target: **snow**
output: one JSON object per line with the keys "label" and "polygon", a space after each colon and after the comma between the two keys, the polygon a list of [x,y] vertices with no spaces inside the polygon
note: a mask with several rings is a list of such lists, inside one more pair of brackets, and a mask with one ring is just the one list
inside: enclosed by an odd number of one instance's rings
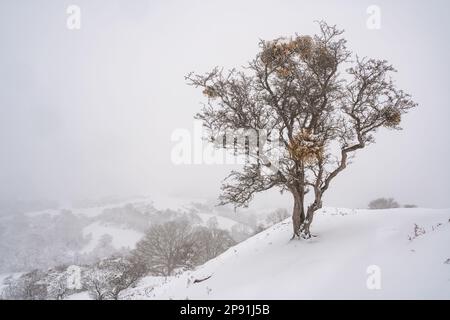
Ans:
{"label": "snow", "polygon": [[192,203],[206,203],[208,200],[201,198],[187,198],[168,196],[156,194],[151,197],[142,196],[105,205],[82,207],[62,207],[58,209],[52,209],[29,212],[25,213],[28,217],[34,217],[47,214],[48,215],[55,216],[60,214],[62,210],[68,210],[75,214],[91,218],[99,216],[104,210],[122,207],[128,205],[132,205],[138,208],[151,205],[158,210],[162,210],[171,209],[171,210],[184,212],[189,211],[192,207]]}
{"label": "snow", "polygon": [[[161,210],[170,209],[181,213],[186,212],[198,211],[195,207],[195,203],[202,204],[206,204],[207,200],[203,199],[183,198],[179,197],[167,196],[157,194],[150,197],[138,197],[109,204],[96,206],[84,207],[69,207],[57,209],[51,209],[25,213],[27,217],[34,218],[38,218],[42,215],[49,215],[53,217],[61,214],[64,210],[68,210],[76,215],[85,217],[92,222],[83,229],[83,235],[87,236],[91,235],[91,240],[79,253],[88,253],[93,251],[97,245],[100,238],[105,234],[112,236],[112,244],[115,249],[128,248],[133,249],[138,241],[143,237],[143,233],[127,226],[121,226],[108,221],[107,218],[102,218],[101,214],[108,209],[120,208],[130,204],[137,209],[145,210],[150,207],[156,210]],[[198,215],[202,220],[200,224],[206,226],[209,219],[215,217],[218,223],[218,228],[225,230],[231,231],[233,226],[240,223],[232,219],[213,214],[213,208],[210,212],[199,212]]]}
{"label": "snow", "polygon": [[42,215],[46,215],[55,216],[59,215],[61,211],[56,209],[49,209],[47,210],[43,210],[31,212],[25,213],[26,216],[30,217],[34,217]]}
{"label": "snow", "polygon": [[[100,222],[94,222],[83,229],[83,236],[87,237],[87,236],[91,235],[92,239],[79,253],[90,253],[96,246],[101,237],[106,234],[112,236],[112,244],[115,249],[126,248],[134,249],[137,242],[142,238],[144,234],[129,228],[122,228],[114,225],[110,225]],[[217,218],[218,228],[221,229],[230,231],[233,226],[239,223],[231,219],[211,214],[201,213],[198,216],[202,219],[204,226],[211,217]]]}
{"label": "snow", "polygon": [[212,218],[216,218],[217,220],[217,227],[220,229],[224,230],[231,231],[232,227],[237,224],[241,224],[240,223],[234,220],[222,216],[211,214],[203,213],[199,213],[197,214],[202,220],[204,225],[206,225],[209,219]]}
{"label": "snow", "polygon": [[177,211],[183,211],[181,212],[188,211],[192,207],[192,203],[204,203],[208,200],[201,198],[188,198],[182,197],[168,196],[160,194],[153,194],[152,199],[152,203],[154,207],[158,210],[164,210],[169,209]]}
{"label": "snow", "polygon": [[76,293],[68,296],[63,299],[65,300],[92,300],[87,291],[83,291],[83,292]]}
{"label": "snow", "polygon": [[[231,248],[221,255],[192,271],[188,271],[159,285],[146,286],[145,279],[128,298],[133,299],[332,299],[450,299],[450,264],[445,263],[450,257],[450,210],[416,209],[361,210],[325,208],[315,218],[312,232],[317,236],[309,240],[290,240],[292,226],[288,219],[262,232]],[[375,268],[380,271],[380,289],[373,289],[367,284],[375,275],[367,273]],[[414,228],[415,224],[424,229],[426,233],[414,238]],[[194,280],[203,279],[212,276],[207,280],[194,284]],[[147,293],[151,287],[151,296]]]}
{"label": "snow", "polygon": [[13,279],[17,279],[24,273],[3,273],[5,274],[0,274],[0,298],[3,291],[7,286],[4,281],[11,277]]}
{"label": "snow", "polygon": [[129,300],[142,299],[143,295],[147,297],[154,297],[153,292],[154,288],[166,284],[170,279],[170,277],[156,276],[149,276],[141,279],[137,284],[135,288],[128,289],[121,293],[121,298],[124,299]]}
{"label": "snow", "polygon": [[91,224],[83,229],[83,235],[87,236],[91,235],[92,239],[81,251],[81,253],[87,253],[92,251],[96,246],[101,237],[106,234],[112,236],[112,244],[114,248],[119,249],[123,248],[127,248],[133,249],[138,241],[143,237],[143,234],[137,231],[130,229],[121,228],[116,226],[109,225],[105,225],[99,222],[96,222]]}

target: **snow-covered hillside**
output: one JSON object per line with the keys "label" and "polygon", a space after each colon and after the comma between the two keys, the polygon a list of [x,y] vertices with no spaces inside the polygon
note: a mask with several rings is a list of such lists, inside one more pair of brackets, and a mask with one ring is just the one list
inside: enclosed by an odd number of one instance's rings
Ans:
{"label": "snow-covered hillside", "polygon": [[[144,233],[122,226],[116,226],[103,222],[94,222],[83,229],[83,235],[92,237],[87,245],[81,250],[81,253],[92,252],[98,244],[103,235],[111,236],[112,244],[115,249],[119,249],[124,248],[133,249],[138,241],[143,237]],[[228,218],[206,213],[199,213],[198,216],[202,221],[197,224],[206,226],[210,218],[216,219],[218,228],[225,230],[230,231],[234,225],[239,225],[239,223]]]}
{"label": "snow-covered hillside", "polygon": [[134,248],[137,242],[141,240],[144,234],[152,225],[161,224],[171,220],[184,219],[196,226],[212,227],[228,231],[233,239],[238,242],[253,234],[258,221],[253,213],[238,213],[229,207],[216,208],[215,201],[202,199],[185,199],[174,197],[158,197],[142,197],[110,202],[88,203],[83,206],[65,206],[53,209],[23,212],[0,216],[0,238],[2,245],[2,255],[0,255],[0,273],[21,272],[36,269],[45,269],[64,264],[89,264],[98,259],[105,258],[114,254],[122,254]]}
{"label": "snow-covered hillside", "polygon": [[[391,299],[395,298],[418,299],[431,298],[450,299],[450,210],[414,209],[367,210],[324,209],[317,215],[313,225],[314,238],[310,240],[290,240],[291,226],[289,219],[270,228],[231,248],[223,254],[192,271],[187,272],[155,285],[149,285],[151,278],[144,278],[138,287],[127,292],[123,297],[130,299],[317,299]],[[375,277],[381,288],[370,286]]]}
{"label": "snow-covered hillside", "polygon": [[130,249],[134,249],[137,242],[143,237],[143,233],[131,229],[125,228],[121,228],[114,226],[103,225],[99,222],[94,222],[83,229],[83,235],[92,237],[87,245],[79,252],[84,253],[93,251],[98,244],[102,237],[102,236],[107,235],[111,236],[111,241],[112,246],[116,249],[126,248]]}

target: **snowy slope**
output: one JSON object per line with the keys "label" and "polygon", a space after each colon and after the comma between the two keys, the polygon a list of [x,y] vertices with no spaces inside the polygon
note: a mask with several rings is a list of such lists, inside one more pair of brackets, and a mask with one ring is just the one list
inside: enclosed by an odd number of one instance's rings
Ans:
{"label": "snowy slope", "polygon": [[[450,210],[415,209],[365,210],[349,210],[325,209],[317,215],[313,225],[313,233],[318,236],[310,240],[289,240],[291,233],[291,222],[287,220],[231,248],[223,254],[192,271],[184,273],[150,290],[145,283],[129,292],[124,298],[135,299],[317,299],[384,299],[403,298],[407,299],[424,298],[450,299]],[[367,282],[369,278],[368,267],[375,265],[380,269],[381,290],[368,289]],[[414,229],[415,223],[426,233],[414,238]],[[212,276],[207,280],[193,284],[194,280],[203,279]]]}

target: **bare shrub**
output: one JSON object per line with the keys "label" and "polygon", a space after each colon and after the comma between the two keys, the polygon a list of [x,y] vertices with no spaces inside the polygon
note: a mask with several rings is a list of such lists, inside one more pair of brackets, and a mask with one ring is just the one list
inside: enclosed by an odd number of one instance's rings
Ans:
{"label": "bare shrub", "polygon": [[379,198],[370,202],[368,206],[369,206],[370,209],[383,209],[398,208],[401,206],[392,198]]}

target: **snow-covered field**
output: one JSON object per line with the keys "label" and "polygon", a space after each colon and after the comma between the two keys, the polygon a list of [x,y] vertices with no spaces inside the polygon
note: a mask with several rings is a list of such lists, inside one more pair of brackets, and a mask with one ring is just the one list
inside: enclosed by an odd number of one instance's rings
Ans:
{"label": "snow-covered field", "polygon": [[91,224],[83,229],[83,236],[91,236],[91,240],[81,251],[81,253],[91,252],[98,244],[103,235],[110,235],[112,240],[112,244],[115,249],[119,249],[124,248],[133,249],[138,241],[143,237],[143,233],[130,229],[122,228],[114,226],[110,226],[102,225],[99,221]]}
{"label": "snow-covered field", "polygon": [[123,297],[127,299],[329,299],[432,299],[450,299],[450,210],[415,209],[363,210],[348,210],[327,208],[317,214],[312,231],[317,236],[310,240],[290,240],[291,224],[289,219],[270,228],[250,238],[196,269],[164,281],[153,281],[151,277],[143,279],[138,287],[127,291]]}

